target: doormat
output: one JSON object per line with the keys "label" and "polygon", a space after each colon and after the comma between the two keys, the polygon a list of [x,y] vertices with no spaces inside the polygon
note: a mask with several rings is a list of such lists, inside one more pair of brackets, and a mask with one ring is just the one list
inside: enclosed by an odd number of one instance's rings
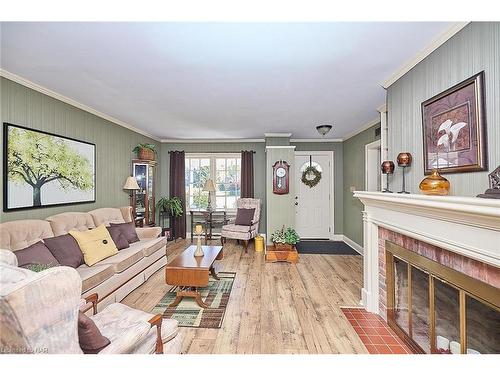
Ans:
{"label": "doormat", "polygon": [[344,242],[342,241],[315,240],[301,240],[296,246],[298,252],[302,254],[320,254],[343,255],[361,255],[353,249]]}
{"label": "doormat", "polygon": [[174,286],[169,290],[151,312],[154,314],[163,314],[164,318],[176,319],[181,327],[214,328],[220,328],[222,324],[236,274],[233,272],[218,272],[219,281],[210,277],[208,286],[203,288],[199,288],[203,301],[211,307],[205,309],[201,307],[196,303],[194,298],[188,297],[184,297],[180,303],[174,307],[167,307],[174,301],[176,296],[176,291],[180,288]]}

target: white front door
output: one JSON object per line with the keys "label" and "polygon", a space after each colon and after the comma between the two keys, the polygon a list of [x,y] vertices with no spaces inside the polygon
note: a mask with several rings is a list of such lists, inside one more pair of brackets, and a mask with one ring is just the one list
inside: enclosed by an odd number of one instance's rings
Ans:
{"label": "white front door", "polygon": [[[301,152],[295,153],[295,182],[296,186],[295,209],[295,218],[296,230],[301,238],[318,239],[329,239],[333,231],[331,231],[331,200],[334,196],[331,196],[332,172],[333,161],[332,152]],[[302,177],[303,171],[311,164],[311,160],[313,165],[321,172],[321,178],[316,186],[310,187],[302,182]]]}

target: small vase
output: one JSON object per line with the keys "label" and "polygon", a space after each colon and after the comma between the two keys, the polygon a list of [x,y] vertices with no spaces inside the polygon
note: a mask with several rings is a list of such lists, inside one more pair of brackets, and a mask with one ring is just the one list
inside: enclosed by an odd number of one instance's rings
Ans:
{"label": "small vase", "polygon": [[433,169],[431,175],[428,176],[421,181],[419,187],[421,192],[426,195],[435,195],[444,196],[449,194],[450,184],[448,180],[440,175],[437,169]]}

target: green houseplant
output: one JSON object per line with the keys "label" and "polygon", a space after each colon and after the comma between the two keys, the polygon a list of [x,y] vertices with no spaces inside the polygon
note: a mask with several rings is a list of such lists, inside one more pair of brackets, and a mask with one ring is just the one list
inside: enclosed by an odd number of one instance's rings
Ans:
{"label": "green houseplant", "polygon": [[169,212],[170,216],[173,217],[178,217],[182,216],[183,212],[182,202],[180,198],[178,197],[174,197],[170,198],[166,197],[161,197],[158,201],[156,205],[156,207],[159,211],[168,212]]}
{"label": "green houseplant", "polygon": [[272,233],[270,238],[274,245],[276,250],[293,250],[295,246],[299,241],[300,239],[297,233],[294,229],[289,227],[285,229],[284,225],[281,229],[277,229]]}
{"label": "green houseplant", "polygon": [[156,147],[154,144],[144,143],[139,143],[133,150],[133,152],[137,153],[137,157],[140,159],[145,160],[155,160],[156,152],[157,154]]}

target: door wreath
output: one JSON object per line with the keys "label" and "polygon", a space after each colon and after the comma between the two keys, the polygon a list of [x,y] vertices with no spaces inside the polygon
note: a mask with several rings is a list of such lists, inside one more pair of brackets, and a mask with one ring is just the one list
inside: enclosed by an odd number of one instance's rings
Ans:
{"label": "door wreath", "polygon": [[315,167],[311,165],[310,165],[303,171],[301,180],[303,183],[311,188],[317,185],[321,179],[321,172]]}

